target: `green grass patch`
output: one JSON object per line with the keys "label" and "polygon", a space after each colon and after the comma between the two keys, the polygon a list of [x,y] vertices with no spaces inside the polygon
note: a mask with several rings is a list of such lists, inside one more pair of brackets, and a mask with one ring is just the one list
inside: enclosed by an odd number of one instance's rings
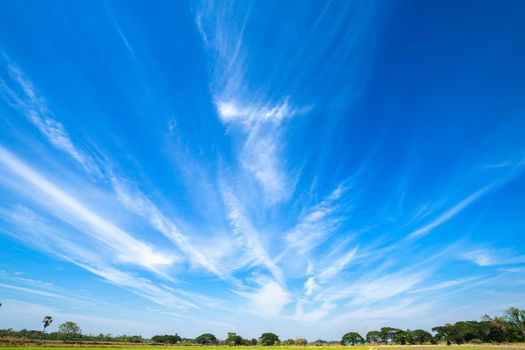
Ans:
{"label": "green grass patch", "polygon": [[525,344],[517,344],[515,345],[495,345],[491,346],[483,345],[453,345],[449,346],[437,345],[425,345],[399,346],[395,345],[387,346],[370,346],[376,350],[496,350],[494,349],[503,350],[510,350],[525,349]]}
{"label": "green grass patch", "polygon": [[[217,350],[254,349],[256,348],[262,350],[266,348],[271,349],[279,348],[292,350],[317,349],[334,349],[361,350],[496,350],[517,350],[521,349],[525,350],[525,344],[507,345],[496,345],[492,346],[482,345],[466,345],[456,346],[427,345],[399,346],[394,345],[384,346],[348,346],[344,347],[340,346],[304,346],[300,347],[294,346],[275,346],[271,347],[257,346],[238,346],[234,347],[222,346],[142,346],[113,346],[109,345],[93,346],[84,346],[80,344],[65,346],[17,346],[27,350],[41,350],[43,347],[47,350],[78,350],[80,347],[83,350],[99,350],[104,349],[127,350],[150,350],[155,349],[164,350]],[[0,350],[12,350],[14,347],[2,346]]]}

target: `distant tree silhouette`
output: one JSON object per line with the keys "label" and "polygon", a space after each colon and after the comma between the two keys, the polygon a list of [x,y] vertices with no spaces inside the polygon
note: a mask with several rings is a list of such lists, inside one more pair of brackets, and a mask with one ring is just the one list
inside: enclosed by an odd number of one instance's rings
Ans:
{"label": "distant tree silhouette", "polygon": [[42,339],[44,339],[46,328],[50,326],[53,321],[52,316],[46,315],[48,316],[45,316],[42,322],[43,326],[42,337]]}

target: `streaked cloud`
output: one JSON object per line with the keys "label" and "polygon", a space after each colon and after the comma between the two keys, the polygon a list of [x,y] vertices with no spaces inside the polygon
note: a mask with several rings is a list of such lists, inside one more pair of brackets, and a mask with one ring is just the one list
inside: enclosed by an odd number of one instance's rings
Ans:
{"label": "streaked cloud", "polygon": [[[4,60],[6,61],[7,69],[13,87],[11,89],[6,81],[0,81],[0,90],[6,99],[14,103],[17,107],[37,128],[50,143],[57,149],[64,152],[88,171],[99,175],[100,171],[94,160],[74,145],[68,133],[65,129],[62,123],[56,120],[51,117],[52,113],[48,107],[44,98],[38,95],[31,81],[25,77],[21,70],[7,59],[4,54]],[[16,93],[17,89],[21,93]]]}
{"label": "streaked cloud", "polygon": [[39,201],[41,205],[51,204],[50,210],[63,220],[70,221],[86,229],[84,233],[114,249],[117,261],[125,263],[133,263],[154,270],[159,266],[174,264],[176,258],[174,256],[166,255],[154,251],[152,246],[135,238],[131,235],[90,209],[80,201],[57,186],[21,161],[14,155],[4,148],[0,148],[0,162],[16,175],[40,192],[32,199]]}
{"label": "streaked cloud", "polygon": [[266,318],[272,318],[279,317],[284,307],[292,300],[290,295],[280,284],[273,280],[264,277],[260,277],[256,279],[257,287],[253,290],[248,292],[242,291],[237,292],[238,294],[247,299],[249,311],[257,315]]}

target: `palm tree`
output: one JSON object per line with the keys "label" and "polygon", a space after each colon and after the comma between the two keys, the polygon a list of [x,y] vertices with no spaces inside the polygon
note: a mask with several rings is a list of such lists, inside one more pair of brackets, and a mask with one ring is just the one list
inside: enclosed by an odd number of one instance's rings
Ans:
{"label": "palm tree", "polygon": [[42,339],[43,340],[45,333],[46,328],[49,326],[50,326],[53,321],[52,317],[48,315],[46,316],[45,316],[42,322],[43,326]]}

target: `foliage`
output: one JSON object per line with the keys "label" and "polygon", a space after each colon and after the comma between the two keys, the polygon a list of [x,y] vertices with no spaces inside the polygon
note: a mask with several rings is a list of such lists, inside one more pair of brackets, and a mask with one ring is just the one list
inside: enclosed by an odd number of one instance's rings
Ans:
{"label": "foliage", "polygon": [[42,322],[43,328],[42,335],[42,339],[43,339],[45,334],[46,328],[50,326],[53,321],[52,316],[48,315],[44,317]]}
{"label": "foliage", "polygon": [[69,340],[78,338],[81,334],[81,330],[79,326],[74,322],[70,321],[66,321],[60,325],[58,329],[58,333],[62,335],[64,341],[65,340]]}
{"label": "foliage", "polygon": [[44,331],[45,333],[45,329],[50,326],[53,321],[52,316],[47,315],[47,316],[44,317],[42,322]]}
{"label": "foliage", "polygon": [[178,344],[182,340],[180,336],[177,334],[173,334],[175,335],[156,335],[151,338],[151,341],[156,343],[171,344]]}
{"label": "foliage", "polygon": [[369,343],[380,343],[382,342],[381,333],[378,331],[369,331],[366,335],[366,342]]}
{"label": "foliage", "polygon": [[281,341],[281,343],[279,344],[287,346],[291,346],[295,345],[295,340],[293,339],[288,339]]}
{"label": "foliage", "polygon": [[301,346],[305,346],[308,345],[308,341],[304,338],[300,337],[297,337],[295,340],[295,345]]}
{"label": "foliage", "polygon": [[366,341],[369,343],[398,344],[402,345],[423,344],[434,344],[438,342],[443,342],[460,344],[481,342],[482,343],[517,342],[521,342],[525,341],[525,310],[521,310],[517,308],[508,308],[502,317],[496,317],[493,319],[486,315],[479,321],[460,321],[453,324],[447,324],[431,328],[436,333],[434,337],[428,332],[421,329],[413,330],[405,330],[389,327],[384,327],[379,330],[375,330],[371,331],[366,334]]}
{"label": "foliage", "polygon": [[259,343],[264,346],[270,346],[280,342],[279,338],[276,334],[272,333],[263,333],[259,339]]}
{"label": "foliage", "polygon": [[365,340],[359,333],[355,332],[349,332],[342,336],[341,343],[342,345],[346,345],[350,344],[353,345],[357,344],[361,344],[365,342]]}
{"label": "foliage", "polygon": [[195,343],[203,345],[215,345],[218,343],[218,339],[212,334],[208,333],[205,333],[195,338]]}
{"label": "foliage", "polygon": [[432,334],[427,331],[420,329],[419,329],[412,331],[412,332],[414,344],[422,344],[433,343],[434,341]]}
{"label": "foliage", "polygon": [[225,345],[235,346],[238,345],[249,345],[250,341],[248,340],[243,339],[242,337],[233,332],[230,332],[224,342]]}
{"label": "foliage", "polygon": [[503,320],[507,322],[512,327],[516,330],[521,333],[522,340],[525,340],[525,310],[521,310],[515,307],[511,307],[504,312]]}

